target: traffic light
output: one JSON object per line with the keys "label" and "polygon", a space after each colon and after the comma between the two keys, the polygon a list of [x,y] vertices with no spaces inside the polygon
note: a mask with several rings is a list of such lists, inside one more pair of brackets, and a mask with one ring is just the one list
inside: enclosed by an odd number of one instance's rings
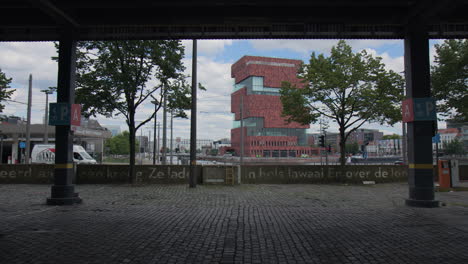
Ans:
{"label": "traffic light", "polygon": [[325,135],[320,135],[319,138],[319,146],[321,147],[325,147],[324,136]]}

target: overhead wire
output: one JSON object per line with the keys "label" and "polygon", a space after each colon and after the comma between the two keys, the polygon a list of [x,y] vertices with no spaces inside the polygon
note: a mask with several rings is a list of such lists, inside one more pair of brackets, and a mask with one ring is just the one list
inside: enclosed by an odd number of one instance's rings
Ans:
{"label": "overhead wire", "polygon": [[[4,101],[13,103],[17,103],[27,105],[27,103],[14,100],[10,99],[4,99]],[[32,103],[32,105],[37,105],[35,106],[39,105],[43,105],[43,103]]]}

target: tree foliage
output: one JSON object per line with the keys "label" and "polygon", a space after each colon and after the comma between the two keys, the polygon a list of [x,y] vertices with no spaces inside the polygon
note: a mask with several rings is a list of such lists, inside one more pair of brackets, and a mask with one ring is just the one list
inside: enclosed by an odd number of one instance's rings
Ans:
{"label": "tree foliage", "polygon": [[432,94],[438,101],[438,112],[443,115],[459,122],[468,122],[468,40],[459,40],[452,39],[443,41],[444,43],[435,45],[436,54],[435,57],[435,64],[431,68],[431,74]]}
{"label": "tree foliage", "polygon": [[375,122],[393,124],[401,120],[401,102],[403,98],[404,80],[400,75],[390,70],[386,70],[379,56],[375,58],[364,50],[354,53],[349,45],[341,39],[336,46],[332,47],[330,56],[326,58],[323,54],[317,55],[313,52],[308,64],[303,64],[298,73],[298,78],[303,79],[304,88],[292,86],[289,82],[284,82],[281,91],[281,98],[283,105],[283,115],[287,117],[288,121],[294,121],[304,124],[316,123],[320,117],[326,117],[339,125],[340,140],[341,164],[345,164],[345,145],[349,135],[366,122]]}
{"label": "tree foliage", "polygon": [[350,153],[355,154],[359,152],[360,151],[359,144],[356,142],[351,142],[353,143],[348,143],[345,145],[345,149],[346,153]]}
{"label": "tree foliage", "polygon": [[[108,154],[115,155],[128,155],[130,152],[129,132],[128,131],[124,131],[124,132],[117,135],[107,140],[106,141],[105,146],[108,153]],[[135,142],[135,150],[138,146],[138,142]]]}
{"label": "tree foliage", "polygon": [[[163,97],[167,98],[168,108],[175,112],[176,116],[186,116],[184,110],[190,107],[190,98],[191,88],[186,82],[187,77],[183,73],[185,68],[182,62],[184,55],[184,48],[179,40],[130,40],[126,41],[92,41],[79,43],[77,55],[76,102],[83,105],[84,114],[88,116],[100,114],[108,117],[123,115],[129,128],[129,144],[134,146],[136,131],[151,120],[162,105]],[[135,123],[135,115],[138,109],[144,102],[148,102],[153,95],[158,103],[156,110],[139,124]],[[135,150],[130,148],[130,179],[134,181]]]}
{"label": "tree foliage", "polygon": [[0,112],[3,112],[4,107],[5,107],[1,102],[7,99],[9,99],[12,97],[11,96],[15,90],[13,89],[7,89],[10,88],[10,84],[12,79],[6,77],[5,73],[2,72],[1,67],[0,69]]}
{"label": "tree foliage", "polygon": [[463,155],[467,152],[464,149],[463,144],[461,141],[456,138],[455,139],[447,143],[445,141],[443,145],[444,151],[444,153],[450,155]]}
{"label": "tree foliage", "polygon": [[[122,114],[128,122],[136,109],[154,93],[162,103],[162,96],[172,93],[187,95],[188,87],[185,81],[185,77],[182,72],[185,68],[181,62],[184,55],[184,49],[179,41],[148,40],[150,41],[132,40],[130,41],[102,41],[80,42],[77,63],[77,78],[76,101],[83,104],[83,109],[87,115],[94,115],[98,114],[109,116]],[[148,82],[155,79],[159,82],[152,85]]]}
{"label": "tree foliage", "polygon": [[391,134],[393,135],[383,135],[382,139],[386,140],[389,139],[401,139],[401,136],[396,134]]}

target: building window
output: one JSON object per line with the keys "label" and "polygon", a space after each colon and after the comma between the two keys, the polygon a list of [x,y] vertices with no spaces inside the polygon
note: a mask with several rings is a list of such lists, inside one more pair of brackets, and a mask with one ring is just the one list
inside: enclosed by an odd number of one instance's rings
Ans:
{"label": "building window", "polygon": [[263,91],[263,77],[261,77],[253,76],[252,79],[252,91]]}
{"label": "building window", "polygon": [[247,88],[248,95],[249,94],[255,94],[272,95],[279,96],[280,94],[279,95],[280,88],[266,87],[264,87],[264,78],[260,76],[251,76],[236,84],[234,84],[233,92],[234,92],[245,87]]}

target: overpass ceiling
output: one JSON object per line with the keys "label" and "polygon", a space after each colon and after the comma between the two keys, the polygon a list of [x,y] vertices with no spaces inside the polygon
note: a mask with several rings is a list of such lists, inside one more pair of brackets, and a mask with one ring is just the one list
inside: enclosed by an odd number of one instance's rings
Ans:
{"label": "overpass ceiling", "polygon": [[122,0],[0,0],[0,41],[34,41],[57,40],[61,32],[75,29],[80,39],[84,40],[127,39],[232,39],[261,38],[369,38],[382,39],[403,38],[405,25],[412,21],[421,21],[426,24],[430,38],[468,38],[468,0],[462,0],[333,0],[285,0],[281,1],[265,0],[232,0],[228,1],[216,0],[165,0],[161,1],[139,0],[126,1]]}

